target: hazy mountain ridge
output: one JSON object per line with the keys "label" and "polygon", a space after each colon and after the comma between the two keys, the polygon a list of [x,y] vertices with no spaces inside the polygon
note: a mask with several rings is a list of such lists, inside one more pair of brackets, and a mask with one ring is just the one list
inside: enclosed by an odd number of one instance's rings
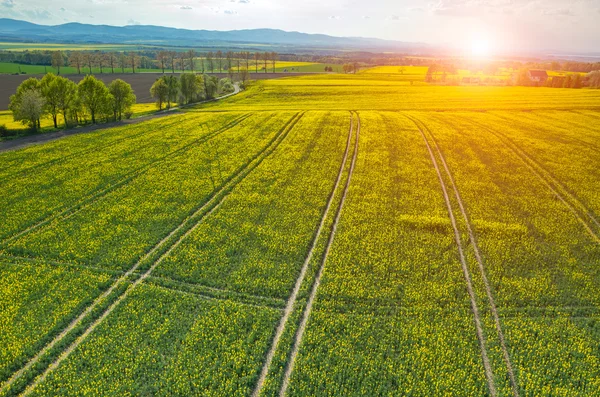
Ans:
{"label": "hazy mountain ridge", "polygon": [[338,37],[321,34],[312,34],[271,29],[251,29],[224,31],[204,30],[191,30],[148,25],[117,26],[70,23],[53,26],[39,25],[29,22],[10,19],[0,19],[0,37],[17,41],[61,42],[78,43],[126,43],[178,45],[185,41],[190,45],[222,42],[291,45],[322,47],[340,47],[356,49],[365,49],[370,48],[404,50],[428,47],[426,44],[357,37]]}

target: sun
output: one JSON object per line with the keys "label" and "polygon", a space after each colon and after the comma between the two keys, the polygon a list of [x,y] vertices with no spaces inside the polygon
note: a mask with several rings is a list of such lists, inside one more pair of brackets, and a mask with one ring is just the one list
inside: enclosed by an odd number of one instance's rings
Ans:
{"label": "sun", "polygon": [[479,58],[483,58],[487,57],[491,55],[491,46],[490,42],[486,39],[482,38],[474,38],[471,43],[471,56]]}

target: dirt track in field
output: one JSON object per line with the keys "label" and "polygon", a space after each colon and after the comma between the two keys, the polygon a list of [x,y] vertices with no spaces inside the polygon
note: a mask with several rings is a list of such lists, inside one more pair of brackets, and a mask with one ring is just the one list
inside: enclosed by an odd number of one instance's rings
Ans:
{"label": "dirt track in field", "polygon": [[273,359],[280,340],[286,327],[288,320],[292,313],[302,284],[304,280],[309,266],[318,243],[319,238],[325,225],[330,208],[334,200],[336,192],[340,183],[347,160],[353,131],[353,117],[351,114],[351,119],[346,148],[336,181],[321,219],[319,226],[295,284],[293,291],[287,301],[286,306],[272,342],[262,367],[260,375],[252,395],[254,397],[258,397],[264,385],[271,363]]}
{"label": "dirt track in field", "polygon": [[336,214],[335,218],[325,251],[312,288],[310,293],[309,298],[296,334],[293,348],[287,364],[282,384],[280,389],[279,396],[284,397],[289,386],[291,377],[303,337],[320,284],[325,264],[327,260],[337,229],[341,216],[342,211],[349,189],[357,158],[359,145],[360,131],[360,117],[356,112],[357,122],[356,137],[353,155],[345,186],[343,192]]}
{"label": "dirt track in field", "polygon": [[[65,348],[61,354],[38,376],[34,379],[23,394],[27,395],[54,369],[72,352],[103,319],[107,317],[122,300],[130,293],[132,288],[149,276],[152,270],[188,235],[211,213],[216,210],[227,197],[232,189],[239,183],[278,147],[299,120],[303,114],[297,113],[276,136],[273,140],[227,183],[214,193],[208,201],[195,210],[193,214],[188,217],[152,248],[127,271],[118,278],[75,319],[21,368],[17,371],[0,387],[0,394],[9,390],[15,382],[34,366],[72,331],[83,323],[85,319],[115,291],[119,285],[125,284],[130,276],[134,275],[138,268],[162,250],[167,249],[157,259],[153,261],[151,267],[123,292],[119,296],[97,319],[86,327],[86,331]],[[183,232],[179,238],[175,236]],[[177,239],[173,242],[169,243],[171,239]]]}
{"label": "dirt track in field", "polygon": [[458,249],[462,269],[465,280],[473,314],[477,336],[479,342],[485,374],[490,395],[494,397],[498,395],[494,380],[494,376],[486,349],[486,344],[475,294],[471,277],[468,268],[461,238],[456,219],[453,212],[451,203],[447,188],[437,161],[430,144],[421,126],[417,121],[410,117],[405,116],[415,124],[423,139],[428,151],[439,180],[441,189],[445,200],[448,212],[454,232],[454,237]]}

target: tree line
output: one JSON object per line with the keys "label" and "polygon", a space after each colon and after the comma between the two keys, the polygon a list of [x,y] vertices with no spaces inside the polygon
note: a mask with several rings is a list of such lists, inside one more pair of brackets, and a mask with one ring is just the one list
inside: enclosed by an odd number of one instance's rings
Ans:
{"label": "tree line", "polygon": [[189,104],[201,101],[215,98],[217,94],[222,94],[229,93],[234,91],[234,86],[230,79],[226,78],[218,80],[215,76],[184,73],[178,78],[174,75],[166,75],[157,79],[150,89],[150,93],[155,100],[159,110],[165,109],[170,109],[174,103]]}
{"label": "tree line", "polygon": [[58,128],[58,120],[60,115],[63,119],[65,128],[81,124],[85,124],[90,120],[94,124],[100,121],[113,121],[120,120],[124,117],[129,118],[131,106],[136,103],[136,97],[130,85],[121,79],[114,80],[107,86],[92,75],[88,75],[77,84],[66,78],[49,73],[40,79],[30,78],[21,83],[15,94],[10,97],[9,109],[12,111],[14,120],[23,122],[33,130],[38,130],[41,126],[40,119],[47,115],[52,117],[55,128]]}
{"label": "tree line", "polygon": [[83,51],[74,51],[64,52],[59,50],[40,53],[28,53],[29,57],[21,56],[8,52],[0,53],[3,55],[7,55],[5,61],[19,63],[49,65],[56,69],[57,74],[61,75],[61,68],[68,66],[76,69],[78,74],[86,73],[91,75],[94,69],[99,69],[99,73],[109,72],[134,73],[140,69],[149,69],[162,70],[163,74],[167,72],[186,71],[205,73],[223,72],[240,74],[244,68],[248,72],[254,69],[257,73],[262,70],[266,73],[270,71],[275,72],[279,55],[275,52],[255,52],[211,51],[204,53],[199,53],[194,50],[180,51],[159,51],[152,54],[141,55],[137,51],[121,52]]}

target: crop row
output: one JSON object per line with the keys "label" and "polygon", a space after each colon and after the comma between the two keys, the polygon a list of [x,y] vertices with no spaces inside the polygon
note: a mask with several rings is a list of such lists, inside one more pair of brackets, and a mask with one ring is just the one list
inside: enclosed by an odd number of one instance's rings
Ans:
{"label": "crop row", "polygon": [[350,76],[306,76],[293,79],[267,80],[256,83],[247,90],[224,103],[208,105],[209,109],[215,108],[232,111],[268,110],[340,110],[409,111],[514,110],[524,110],[547,109],[566,110],[599,109],[600,97],[598,90],[581,90],[519,87],[437,86],[425,87],[418,83],[413,85],[384,76],[359,74]]}
{"label": "crop row", "polygon": [[[551,141],[553,134],[518,120],[502,121],[498,118],[483,124],[480,116],[465,118],[463,114],[417,114],[425,123],[444,154],[462,197],[477,239],[496,304],[520,392],[524,395],[590,395],[597,387],[600,380],[598,351],[592,348],[598,344],[597,310],[588,310],[589,314],[576,308],[598,308],[600,278],[596,270],[600,264],[600,247],[564,201],[559,199],[545,179],[568,180],[572,191],[582,195],[591,188],[585,181],[594,180],[594,171],[582,165],[578,168],[580,175],[568,179],[564,174],[536,173],[519,153],[526,150],[532,153],[531,160],[555,172],[552,163],[559,162],[578,164],[580,152],[587,149],[572,142],[568,145],[558,142],[538,148],[546,135]],[[483,281],[475,266],[475,260],[470,261],[482,306],[489,307],[485,295]],[[554,160],[541,155],[543,148],[554,153]],[[547,310],[536,313],[537,309],[552,309],[561,314],[549,316]],[[565,362],[566,351],[572,357]],[[506,136],[515,144],[507,143]]]}
{"label": "crop row", "polygon": [[231,129],[216,137],[208,143],[191,149],[183,156],[165,160],[159,165],[151,168],[127,184],[71,216],[55,219],[44,227],[33,231],[9,243],[8,250],[14,254],[93,264],[114,269],[127,269],[140,257],[208,198],[211,193],[226,182],[251,158],[265,147],[292,115],[283,113],[276,116],[269,115],[247,119]]}
{"label": "crop row", "polygon": [[25,359],[39,349],[47,340],[47,336],[66,326],[66,320],[75,313],[82,310],[86,303],[95,298],[114,279],[111,275],[91,270],[65,266],[53,266],[49,264],[8,260],[3,257],[0,261],[0,309],[2,316],[0,323],[0,384],[23,363]]}
{"label": "crop row", "polygon": [[415,126],[407,119],[395,114],[360,112],[362,127],[356,168],[331,252],[325,265],[315,304],[298,355],[288,391],[291,396],[315,395],[319,393],[353,395],[385,395],[398,392],[406,394],[425,395],[453,394],[460,391],[462,395],[481,395],[486,393],[486,382],[471,310],[453,236],[437,178],[425,147]]}
{"label": "crop row", "polygon": [[[265,309],[249,308],[250,313],[242,313],[241,307],[232,312],[232,303],[205,303],[185,320],[164,321],[178,309],[155,311],[151,305],[145,310],[128,310],[132,301],[152,301],[154,306],[161,306],[164,299],[149,297],[138,298],[139,294],[146,294],[149,287],[142,283],[113,313],[55,370],[34,389],[34,393],[46,393],[67,382],[65,388],[74,393],[124,393],[137,391],[144,383],[152,393],[168,390],[176,394],[194,394],[194,390],[202,390],[209,395],[222,393],[242,395],[255,379],[270,336],[279,317],[279,309]],[[306,114],[276,150],[226,196],[224,201],[184,238],[172,252],[168,251],[152,273],[160,279],[162,265],[189,248],[188,242],[202,234],[202,228],[220,216],[236,216],[239,203],[248,195],[265,198],[245,207],[249,214],[263,214],[257,219],[265,219],[260,230],[272,230],[270,234],[250,240],[239,248],[251,253],[276,236],[285,240],[301,233],[305,227],[304,241],[275,245],[271,263],[263,262],[265,270],[277,275],[278,267],[287,266],[288,284],[292,281],[290,274],[297,272],[320,217],[339,165],[347,126],[347,113],[335,114]],[[271,294],[264,287],[264,274],[255,274],[256,284],[263,283],[263,289],[254,289],[265,296]],[[132,363],[120,356],[125,353],[142,358]],[[121,347],[122,342],[137,348],[134,354]],[[165,373],[164,385],[155,375],[157,371]],[[170,343],[160,341],[164,334],[174,333],[181,336],[165,336]],[[246,319],[246,326],[238,323],[234,315]],[[280,228],[280,219],[290,219],[285,228]],[[223,340],[215,338],[215,328],[220,330]],[[164,333],[157,331],[157,322],[163,323]],[[248,335],[249,327],[256,329],[257,336]],[[89,368],[95,373],[88,376],[80,376]],[[130,334],[124,338],[119,329],[129,330]],[[230,312],[231,316],[217,315],[223,310]],[[169,357],[173,357],[174,367],[168,366]],[[209,319],[201,314],[203,310],[208,310]],[[251,258],[243,262],[248,266],[253,264]],[[125,368],[135,372],[122,375]],[[141,383],[133,382],[133,378],[145,380]],[[283,182],[272,183],[275,176]],[[213,247],[209,253],[216,253],[218,247]],[[157,364],[154,359],[158,356],[163,357]],[[101,380],[113,378],[109,384]],[[238,353],[228,353],[239,347]],[[191,320],[194,326],[185,326]],[[257,321],[260,314],[265,320]],[[185,264],[193,266],[194,262],[190,261]],[[217,361],[211,357],[220,357]]]}
{"label": "crop row", "polygon": [[[141,170],[154,162],[160,161],[166,154],[182,149],[219,128],[239,115],[229,114],[224,116],[208,117],[204,120],[187,117],[181,119],[179,124],[173,124],[173,120],[167,119],[171,125],[166,124],[164,129],[157,125],[151,125],[151,131],[81,156],[69,156],[68,148],[64,153],[65,159],[28,171],[22,176],[9,178],[0,184],[3,190],[7,192],[0,200],[1,205],[0,216],[5,220],[0,227],[0,237],[7,237],[46,218],[56,212],[70,207],[78,203],[83,199],[101,190],[106,189]],[[32,154],[26,150],[19,154],[25,159]]]}

